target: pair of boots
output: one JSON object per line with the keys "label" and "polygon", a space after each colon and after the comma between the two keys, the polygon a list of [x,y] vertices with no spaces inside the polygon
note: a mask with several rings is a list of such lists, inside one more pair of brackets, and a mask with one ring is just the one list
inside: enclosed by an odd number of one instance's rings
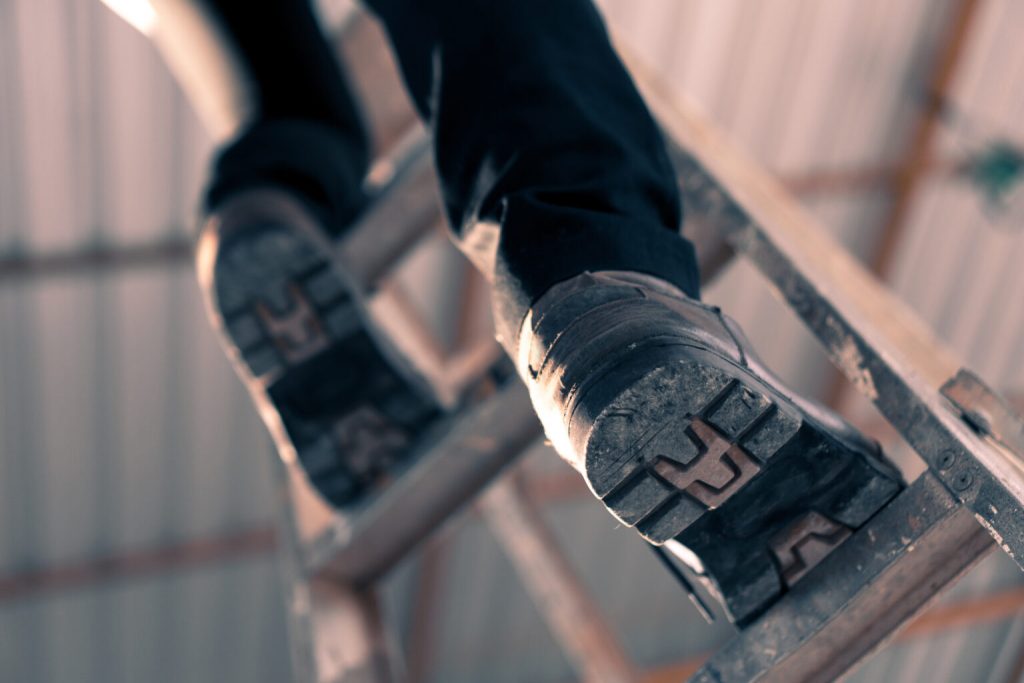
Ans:
{"label": "pair of boots", "polygon": [[[742,624],[758,615],[819,559],[886,504],[902,488],[898,472],[886,462],[876,446],[831,411],[796,396],[762,365],[734,321],[656,277],[633,271],[585,272],[553,286],[531,306],[508,348],[551,442],[620,522],[636,528],[651,544],[667,544],[720,596],[730,617]],[[323,213],[297,192],[270,185],[232,193],[208,216],[197,254],[199,276],[214,324],[284,458],[297,458],[313,486],[331,504],[342,510],[374,495],[444,413],[432,389],[371,321],[363,292],[338,263]]]}
{"label": "pair of boots", "polygon": [[[589,0],[365,0],[386,28],[412,101],[430,130],[445,209],[461,249],[474,253],[480,224],[499,228],[491,269],[500,339],[519,370],[550,440],[613,514],[654,544],[668,545],[718,592],[732,617],[742,623],[757,615],[822,556],[890,500],[903,484],[870,442],[837,416],[794,395],[760,364],[734,322],[698,301],[695,252],[677,231],[682,220],[678,184],[657,127],[612,47],[600,16]],[[331,242],[357,217],[365,199],[360,189],[369,154],[354,100],[305,0],[196,0],[238,77],[250,120],[218,162],[198,254],[199,274],[213,319],[283,456],[296,459],[325,500],[342,509],[374,494],[444,413],[434,393],[367,315],[365,294],[337,262]]]}

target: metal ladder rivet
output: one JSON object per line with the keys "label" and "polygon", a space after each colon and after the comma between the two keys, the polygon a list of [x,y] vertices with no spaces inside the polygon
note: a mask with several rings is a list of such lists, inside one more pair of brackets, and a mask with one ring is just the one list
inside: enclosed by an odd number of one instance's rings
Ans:
{"label": "metal ladder rivet", "polygon": [[955,489],[962,492],[967,489],[972,485],[974,480],[973,475],[969,472],[965,471],[960,473],[954,478],[952,483]]}
{"label": "metal ladder rivet", "polygon": [[937,460],[937,465],[940,470],[947,470],[951,468],[956,461],[956,453],[951,450],[944,450],[939,456]]}

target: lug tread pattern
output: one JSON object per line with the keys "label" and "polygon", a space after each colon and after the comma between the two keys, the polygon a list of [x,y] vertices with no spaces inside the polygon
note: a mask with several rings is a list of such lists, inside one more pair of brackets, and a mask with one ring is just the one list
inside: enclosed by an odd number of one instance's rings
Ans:
{"label": "lug tread pattern", "polygon": [[[602,471],[602,488],[594,487],[610,511],[625,524],[636,527],[649,541],[661,543],[679,534],[704,514],[723,505],[753,479],[772,455],[789,441],[779,438],[783,434],[794,435],[801,420],[779,409],[768,398],[718,369],[692,361],[667,368],[659,368],[622,394],[596,423],[587,452],[615,455],[609,467]],[[740,435],[759,448],[757,457],[741,445]],[[588,457],[588,464],[593,465],[594,458]]]}
{"label": "lug tread pattern", "polygon": [[[687,530],[716,524],[714,514],[777,464],[784,468],[802,465],[797,456],[825,447],[830,439],[789,404],[778,401],[741,375],[695,361],[680,361],[670,368],[657,368],[614,399],[596,421],[588,442],[587,472],[599,472],[604,491],[592,485],[613,515],[625,525],[632,526],[649,542],[659,544],[686,536]],[[770,542],[762,540],[748,551],[752,557],[771,557],[772,576],[761,576],[755,584],[736,584],[725,597],[730,612],[748,618],[774,600],[784,588],[796,582],[852,533],[852,529],[807,507]],[[878,511],[899,488],[890,481],[887,487],[860,489],[852,495],[872,497],[872,503],[859,506]],[[771,503],[762,492],[749,499],[769,513]],[[603,470],[593,456],[607,457]],[[826,471],[815,476],[829,477]]]}
{"label": "lug tread pattern", "polygon": [[[268,224],[245,229],[241,234],[232,235],[219,245],[213,280],[213,302],[230,352],[241,362],[243,378],[252,393],[264,392],[281,417],[287,436],[312,484],[332,505],[346,506],[380,484],[407,451],[416,434],[439,413],[437,407],[417,391],[380,353],[363,320],[351,289],[333,265],[333,257],[298,231],[283,225]],[[330,398],[326,412],[286,405],[296,400],[315,406],[316,401],[300,396],[309,389],[339,379],[348,395]],[[358,377],[346,381],[335,376],[358,368]]]}

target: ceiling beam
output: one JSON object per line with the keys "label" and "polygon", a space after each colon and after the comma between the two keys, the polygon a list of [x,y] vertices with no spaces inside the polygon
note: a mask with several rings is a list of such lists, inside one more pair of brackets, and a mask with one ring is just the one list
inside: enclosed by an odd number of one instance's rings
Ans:
{"label": "ceiling beam", "polygon": [[49,594],[82,589],[124,580],[140,579],[171,572],[217,565],[227,562],[268,555],[276,548],[275,529],[268,525],[262,525],[220,535],[129,551],[106,557],[0,575],[0,604]]}
{"label": "ceiling beam", "polygon": [[[267,555],[277,550],[276,529],[272,524],[261,524],[245,529],[180,542],[120,551],[109,556],[0,574],[0,604],[58,593],[86,589],[119,581],[138,579],[175,571],[184,571]],[[537,475],[526,483],[528,494],[535,503],[544,504],[557,500],[578,500],[590,492],[577,473],[567,470],[551,475]],[[426,553],[443,555],[443,550],[439,548]],[[443,545],[443,537],[435,541]]]}
{"label": "ceiling beam", "polygon": [[[863,193],[890,191],[897,183],[901,173],[901,167],[893,164],[859,167],[844,169],[822,169],[810,172],[788,174],[780,176],[780,180],[789,191],[804,200],[841,195],[857,195]],[[921,171],[925,176],[951,176],[957,174],[968,165],[969,159],[929,159],[922,164]]]}
{"label": "ceiling beam", "polygon": [[[194,241],[192,235],[182,233],[148,243],[134,245],[111,243],[75,248],[70,250],[39,253],[16,251],[0,255],[0,285],[15,281],[46,277],[60,277],[90,275],[102,272],[159,267],[174,267],[192,265]],[[793,193],[806,199],[840,195],[855,195],[883,190],[896,184],[901,174],[901,166],[883,166],[841,169],[823,169],[785,174],[781,180]],[[949,159],[931,160],[924,160],[921,172],[925,175],[947,175],[957,172],[964,165],[963,160]]]}
{"label": "ceiling beam", "polygon": [[164,238],[153,242],[135,245],[107,243],[61,251],[45,253],[29,253],[17,252],[0,255],[0,285],[15,281],[58,276],[78,276],[124,270],[192,264],[194,239],[183,235]]}
{"label": "ceiling beam", "polygon": [[[933,156],[940,128],[943,111],[959,65],[966,51],[970,32],[983,5],[983,0],[956,0],[950,11],[946,29],[939,39],[931,67],[925,77],[922,105],[910,127],[910,140],[903,154],[892,179],[890,206],[883,220],[877,242],[867,260],[868,267],[883,282],[889,282],[895,258],[902,241],[909,217],[919,191],[935,162]],[[851,395],[852,388],[842,373],[834,368],[826,385],[825,401],[834,408],[841,409]]]}
{"label": "ceiling beam", "polygon": [[883,281],[887,279],[909,215],[923,181],[934,164],[933,153],[938,138],[943,111],[959,66],[966,52],[969,35],[983,5],[983,0],[956,0],[950,14],[950,19],[935,55],[932,66],[926,78],[923,102],[911,127],[911,138],[899,164],[892,185],[892,202],[882,225],[880,237],[871,257],[870,267]]}

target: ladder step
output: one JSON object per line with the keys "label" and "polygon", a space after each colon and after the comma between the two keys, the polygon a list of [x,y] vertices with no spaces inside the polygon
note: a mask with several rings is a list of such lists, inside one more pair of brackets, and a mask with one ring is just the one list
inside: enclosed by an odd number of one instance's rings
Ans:
{"label": "ladder step", "polygon": [[753,680],[792,683],[824,683],[834,681],[863,659],[926,606],[930,600],[996,547],[988,533],[977,523],[971,511],[959,503],[932,473],[927,472],[798,581],[786,595],[724,646],[690,679],[690,683],[746,683]]}

